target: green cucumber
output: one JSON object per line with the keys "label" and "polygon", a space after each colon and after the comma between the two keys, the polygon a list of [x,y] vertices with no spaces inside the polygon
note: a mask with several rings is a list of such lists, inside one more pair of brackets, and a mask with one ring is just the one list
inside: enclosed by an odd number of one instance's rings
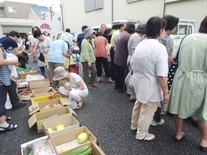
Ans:
{"label": "green cucumber", "polygon": [[34,148],[31,146],[27,146],[25,150],[25,155],[33,155],[34,152]]}
{"label": "green cucumber", "polygon": [[90,148],[85,151],[77,155],[90,155],[92,150],[92,148]]}
{"label": "green cucumber", "polygon": [[83,146],[81,147],[76,149],[67,154],[68,155],[77,155],[87,150],[88,148],[89,150],[89,146]]}

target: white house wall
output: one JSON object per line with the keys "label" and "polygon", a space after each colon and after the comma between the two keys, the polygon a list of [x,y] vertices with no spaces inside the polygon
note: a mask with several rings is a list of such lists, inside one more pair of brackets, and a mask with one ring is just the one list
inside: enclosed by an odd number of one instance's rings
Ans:
{"label": "white house wall", "polygon": [[137,2],[129,3],[129,4],[125,1],[127,0],[114,0],[114,20],[127,19],[141,20],[145,20],[145,21],[149,19],[150,17],[155,16],[160,16],[160,18],[163,14],[163,9],[164,1],[162,0],[142,0]]}
{"label": "white house wall", "polygon": [[86,13],[85,11],[84,0],[63,0],[62,5],[63,3],[63,12],[64,28],[70,28],[72,32],[73,31],[74,31],[78,33],[81,31],[81,27],[86,24],[87,25],[92,26],[90,27],[99,25],[102,23],[110,24],[111,22],[111,0],[104,0],[103,7],[105,9],[102,9]]}
{"label": "white house wall", "polygon": [[[80,33],[82,25],[86,24],[90,26],[96,26],[102,23],[110,24],[113,20],[126,19],[130,19],[147,20],[153,16],[158,16],[162,17],[165,9],[165,14],[170,14],[178,17],[181,19],[185,19],[196,20],[198,27],[202,20],[207,14],[207,0],[142,0],[127,4],[127,0],[103,0],[103,9],[98,10],[89,12],[85,12],[84,0],[62,0],[63,8],[63,12],[64,28],[69,28],[73,31]],[[113,13],[112,10],[112,1],[113,1]],[[166,3],[164,8],[164,2]]]}
{"label": "white house wall", "polygon": [[203,19],[207,14],[207,0],[183,0],[178,2],[172,3],[167,3],[166,5],[165,14],[170,14],[179,17],[180,19],[184,19],[195,20],[197,24],[197,29],[199,28],[200,24]]}

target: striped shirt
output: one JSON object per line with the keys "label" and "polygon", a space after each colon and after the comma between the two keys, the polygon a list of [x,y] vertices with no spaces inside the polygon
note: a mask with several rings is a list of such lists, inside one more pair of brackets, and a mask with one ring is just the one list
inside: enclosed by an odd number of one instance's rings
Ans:
{"label": "striped shirt", "polygon": [[[10,76],[10,74],[8,66],[0,66],[0,82],[4,84],[6,86],[7,86],[11,85]],[[3,53],[3,58],[6,59],[7,57],[7,56],[6,52],[2,49]],[[1,48],[1,43],[0,46]]]}

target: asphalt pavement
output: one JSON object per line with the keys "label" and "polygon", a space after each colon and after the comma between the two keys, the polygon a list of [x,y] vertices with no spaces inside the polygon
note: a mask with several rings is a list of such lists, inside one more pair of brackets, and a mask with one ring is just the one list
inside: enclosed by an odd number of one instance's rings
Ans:
{"label": "asphalt pavement", "polygon": [[[113,89],[113,84],[108,84],[106,79],[103,76],[104,81],[97,84],[97,87],[90,90],[89,95],[84,100],[83,107],[79,110],[75,110],[78,116],[75,116],[82,126],[86,126],[97,138],[101,147],[106,154],[107,155],[201,155],[205,153],[200,152],[198,148],[199,138],[199,133],[197,127],[193,126],[190,120],[185,120],[184,125],[185,139],[180,143],[175,143],[173,138],[175,133],[175,128],[173,122],[173,117],[169,115],[164,115],[165,124],[157,127],[150,127],[150,132],[156,135],[156,139],[152,141],[139,141],[135,139],[136,132],[130,130],[130,122],[132,109],[134,103],[129,101],[129,97],[124,93],[120,93],[114,90]],[[38,133],[33,129],[29,129],[27,120],[29,119],[28,106],[32,104],[28,100],[27,106],[17,110],[8,110],[6,115],[12,117],[11,123],[18,123],[18,129],[5,133],[0,133],[0,155],[20,155],[20,144],[36,139],[45,135],[42,133]],[[33,68],[38,69],[37,65],[33,63],[31,57],[29,63]]]}

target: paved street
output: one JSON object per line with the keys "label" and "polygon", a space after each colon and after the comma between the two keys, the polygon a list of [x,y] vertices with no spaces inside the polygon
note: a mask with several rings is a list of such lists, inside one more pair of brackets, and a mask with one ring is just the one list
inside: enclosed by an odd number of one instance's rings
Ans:
{"label": "paved street", "polygon": [[[135,139],[136,132],[129,129],[130,125],[131,113],[133,107],[133,103],[129,101],[129,98],[124,94],[113,90],[113,84],[109,84],[105,82],[100,82],[102,83],[98,83],[98,87],[91,90],[89,96],[84,99],[84,105],[80,110],[76,110],[77,114],[76,118],[77,118],[81,125],[86,126],[97,138],[103,151],[108,155],[198,155],[203,154],[198,149],[199,136],[198,131],[196,127],[191,125],[191,121],[187,119],[184,123],[184,132],[187,134],[183,142],[179,144],[176,144],[173,139],[175,132],[173,122],[173,118],[169,115],[164,116],[165,122],[163,126],[154,127],[150,127],[150,132],[156,134],[156,140],[148,142],[144,141],[139,141]],[[8,116],[12,117],[11,123],[17,123],[19,127],[17,130],[11,132],[0,134],[1,143],[0,146],[0,155],[20,155],[20,144],[21,144],[40,137],[45,135],[42,133],[38,134],[34,129],[29,129],[27,121],[29,117],[28,109],[26,108],[31,104],[28,102],[27,106],[21,109],[15,110],[17,111],[8,110]],[[29,63],[33,65],[33,64],[31,58]]]}

